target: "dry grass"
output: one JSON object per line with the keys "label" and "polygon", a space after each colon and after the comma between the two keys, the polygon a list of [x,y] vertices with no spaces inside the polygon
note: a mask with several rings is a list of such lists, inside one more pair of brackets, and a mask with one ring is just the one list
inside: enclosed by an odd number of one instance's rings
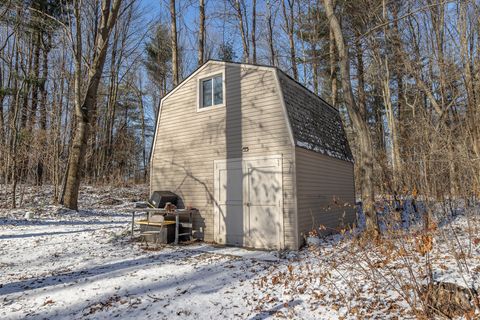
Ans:
{"label": "dry grass", "polygon": [[[480,269],[480,208],[469,207],[457,216],[445,215],[440,204],[436,204],[426,210],[419,221],[413,223],[408,230],[399,227],[402,223],[400,215],[395,213],[384,217],[384,229],[381,237],[373,240],[352,231],[326,238],[321,245],[310,247],[286,267],[276,266],[272,267],[271,274],[257,281],[256,286],[260,296],[257,308],[261,310],[268,310],[276,303],[287,303],[300,299],[308,302],[313,313],[328,314],[340,318],[418,319],[463,317],[467,319],[478,319],[480,312],[477,291],[480,287],[479,273]],[[294,316],[295,308],[291,308],[284,316]]]}

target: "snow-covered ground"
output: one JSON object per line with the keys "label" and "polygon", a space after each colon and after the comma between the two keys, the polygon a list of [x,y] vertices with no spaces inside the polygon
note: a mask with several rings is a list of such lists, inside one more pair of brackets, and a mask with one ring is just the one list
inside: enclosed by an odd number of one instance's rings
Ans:
{"label": "snow-covered ground", "polygon": [[[171,319],[176,317],[186,319],[235,319],[295,318],[300,319],[415,318],[414,309],[420,309],[419,302],[415,303],[415,284],[426,283],[426,258],[431,261],[435,280],[451,282],[480,289],[480,215],[478,210],[469,210],[454,219],[433,228],[431,250],[427,239],[416,233],[391,235],[382,241],[374,244],[345,235],[332,236],[317,247],[304,249],[298,252],[269,252],[232,248],[222,248],[199,242],[186,245],[146,249],[143,244],[130,241],[129,232],[132,202],[146,197],[146,189],[141,187],[104,189],[82,188],[81,207],[85,209],[77,213],[49,205],[49,189],[27,190],[23,209],[0,209],[0,319],[107,319],[111,318],[132,319]],[[34,219],[24,220],[25,212],[34,212]],[[422,255],[424,245],[428,254]]]}

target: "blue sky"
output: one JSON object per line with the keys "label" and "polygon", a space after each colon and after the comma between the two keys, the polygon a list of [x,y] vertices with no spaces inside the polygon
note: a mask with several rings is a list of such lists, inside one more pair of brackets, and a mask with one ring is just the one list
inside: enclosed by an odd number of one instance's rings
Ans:
{"label": "blue sky", "polygon": [[[242,47],[241,40],[238,29],[238,20],[234,17],[229,18],[224,22],[223,16],[225,12],[229,12],[231,7],[227,0],[205,0],[206,8],[206,20],[207,38],[206,49],[209,53],[210,57],[216,58],[218,53],[218,48],[221,43],[228,42],[233,45],[238,60],[242,59]],[[179,31],[180,43],[183,47],[186,60],[185,63],[191,69],[195,63],[196,59],[198,20],[198,0],[177,0],[177,30]],[[170,0],[139,0],[141,5],[146,11],[145,15],[146,19],[151,20],[161,21],[170,24],[169,7]],[[265,1],[257,1],[257,54],[261,62],[266,63],[266,46],[262,46],[263,32],[265,28],[263,21]],[[251,13],[251,0],[245,0],[248,13]],[[284,36],[283,32],[277,27],[277,37],[280,38]],[[277,44],[281,47],[283,42],[279,39]],[[280,12],[277,12],[277,19],[281,18]],[[250,22],[251,16],[246,17]],[[188,74],[190,70],[183,70]],[[263,56],[265,61],[261,60]]]}
{"label": "blue sky", "polygon": [[[233,15],[231,5],[228,0],[205,0],[206,10],[206,58],[219,58],[218,53],[221,44],[228,43],[232,45],[236,56],[234,61],[241,61],[243,52],[241,36],[238,27],[237,17]],[[179,34],[179,44],[182,51],[181,76],[184,78],[197,68],[198,28],[199,0],[176,0],[177,16],[177,30]],[[286,72],[291,74],[288,39],[282,27],[283,15],[278,0],[272,2],[273,6],[274,32],[274,42],[276,53],[280,68]],[[256,28],[257,50],[257,64],[270,64],[270,55],[267,41],[266,16],[266,0],[257,0],[257,24]],[[169,10],[170,0],[138,0],[143,12],[142,16],[145,22],[162,22],[170,26],[170,15]],[[304,83],[308,88],[313,86],[310,68],[306,68],[300,63],[298,65],[300,82]],[[246,19],[250,28],[251,22],[252,4],[251,0],[245,0],[247,11]],[[297,57],[303,57],[303,46],[297,45]],[[225,19],[226,13],[231,15]]]}

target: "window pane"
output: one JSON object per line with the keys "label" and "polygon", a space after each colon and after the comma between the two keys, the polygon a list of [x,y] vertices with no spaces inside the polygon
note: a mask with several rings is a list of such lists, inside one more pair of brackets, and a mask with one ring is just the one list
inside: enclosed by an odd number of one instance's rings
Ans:
{"label": "window pane", "polygon": [[210,79],[208,80],[202,81],[202,96],[203,100],[202,103],[202,107],[208,107],[212,105],[212,79]]}
{"label": "window pane", "polygon": [[221,75],[214,77],[214,103],[215,105],[222,104],[223,102],[223,90],[222,77]]}

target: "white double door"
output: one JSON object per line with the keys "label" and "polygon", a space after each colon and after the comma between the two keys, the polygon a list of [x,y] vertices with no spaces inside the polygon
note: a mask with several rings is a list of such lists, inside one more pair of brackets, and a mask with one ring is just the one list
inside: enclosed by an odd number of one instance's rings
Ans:
{"label": "white double door", "polygon": [[240,246],[269,249],[279,249],[283,247],[283,223],[282,160],[281,156],[263,157],[223,160],[214,161],[214,236],[216,243]]}

